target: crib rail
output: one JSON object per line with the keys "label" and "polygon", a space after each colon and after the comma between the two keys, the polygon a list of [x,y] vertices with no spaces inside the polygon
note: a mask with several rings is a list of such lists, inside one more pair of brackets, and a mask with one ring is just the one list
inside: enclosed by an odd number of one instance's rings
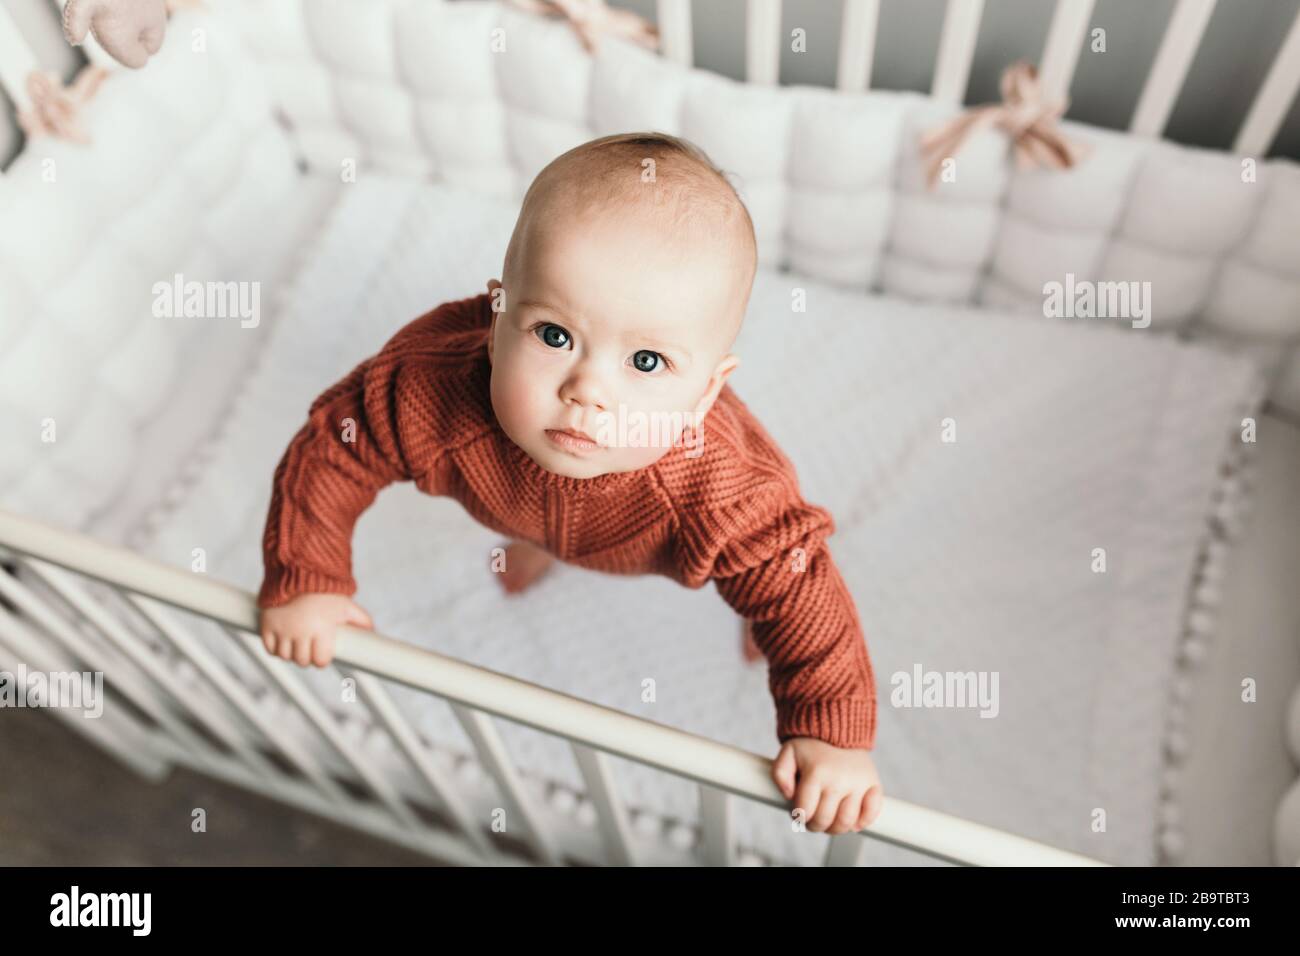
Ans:
{"label": "crib rail", "polygon": [[[789,805],[769,777],[769,759],[357,628],[339,628],[334,667],[355,679],[359,698],[413,772],[416,794],[403,792],[369,750],[343,732],[339,720],[305,682],[299,666],[269,656],[257,636],[258,612],[253,596],[238,588],[0,509],[0,551],[12,565],[0,574],[0,667],[26,666],[45,671],[97,671],[147,722],[116,706],[94,721],[55,707],[52,711],[151,780],[178,763],[301,806],[451,862],[470,864],[736,864],[741,858],[731,818],[737,797],[786,810]],[[977,865],[1105,865],[1095,860],[887,796],[880,818],[865,832],[828,837],[825,865],[858,865],[866,838],[882,840],[954,863]],[[499,839],[395,706],[380,677],[434,694],[449,701],[506,810],[512,841]],[[555,824],[551,809],[519,778],[492,718],[505,718],[566,740],[573,750],[597,824],[586,840]],[[664,847],[636,833],[610,773],[606,755],[617,755],[698,783],[701,829],[698,847]],[[171,607],[218,624],[332,747],[343,779],[282,725],[180,621]],[[435,803],[441,825],[424,823],[411,804],[421,794]],[[185,661],[203,681],[186,684],[179,675],[178,662]],[[121,613],[131,607],[150,632],[144,634]]]}

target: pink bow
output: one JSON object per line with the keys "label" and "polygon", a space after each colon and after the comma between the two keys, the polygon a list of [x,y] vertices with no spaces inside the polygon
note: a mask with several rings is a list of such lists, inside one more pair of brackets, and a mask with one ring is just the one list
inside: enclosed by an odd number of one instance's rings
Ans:
{"label": "pink bow", "polygon": [[77,126],[78,113],[82,105],[91,99],[109,72],[100,66],[88,66],[80,72],[70,86],[65,87],[54,72],[34,71],[28,75],[27,90],[32,106],[18,112],[17,121],[29,139],[45,135],[82,143],[89,142],[88,138]]}
{"label": "pink bow", "polygon": [[1035,66],[1025,61],[1018,61],[1007,68],[1002,75],[1000,85],[1003,103],[974,107],[922,136],[919,144],[928,167],[927,178],[932,188],[939,177],[944,160],[955,156],[967,137],[984,127],[993,126],[1003,129],[1012,139],[1018,167],[1024,169],[1040,166],[1058,169],[1071,167],[1086,155],[1086,148],[1066,139],[1055,124],[1067,109],[1068,99],[1044,101]]}
{"label": "pink bow", "polygon": [[658,48],[658,32],[653,24],[631,11],[609,8],[604,0],[509,0],[511,5],[526,11],[546,16],[558,16],[567,19],[576,32],[588,54],[596,53],[599,36],[603,34],[628,40],[652,50]]}

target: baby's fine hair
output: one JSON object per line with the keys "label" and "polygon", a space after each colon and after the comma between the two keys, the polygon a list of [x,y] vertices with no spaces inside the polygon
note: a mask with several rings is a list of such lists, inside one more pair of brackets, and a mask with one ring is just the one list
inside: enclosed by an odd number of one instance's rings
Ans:
{"label": "baby's fine hair", "polygon": [[581,144],[555,158],[538,173],[524,196],[518,224],[510,244],[513,251],[522,226],[540,206],[558,202],[564,211],[581,215],[593,209],[606,209],[612,204],[626,204],[659,216],[674,229],[699,229],[715,236],[737,236],[750,252],[754,268],[757,264],[757,249],[752,220],[728,173],[719,168],[699,146],[681,137],[658,131],[643,131],[608,135]]}

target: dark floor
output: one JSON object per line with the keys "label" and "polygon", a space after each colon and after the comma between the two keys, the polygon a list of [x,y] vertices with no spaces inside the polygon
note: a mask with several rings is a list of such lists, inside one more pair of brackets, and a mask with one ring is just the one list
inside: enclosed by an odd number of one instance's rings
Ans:
{"label": "dark floor", "polygon": [[[183,865],[206,866],[249,865],[430,865],[427,857],[179,767],[160,785],[149,784],[48,713],[34,708],[0,708],[0,865]],[[207,833],[191,832],[192,810],[198,806],[206,811]]]}

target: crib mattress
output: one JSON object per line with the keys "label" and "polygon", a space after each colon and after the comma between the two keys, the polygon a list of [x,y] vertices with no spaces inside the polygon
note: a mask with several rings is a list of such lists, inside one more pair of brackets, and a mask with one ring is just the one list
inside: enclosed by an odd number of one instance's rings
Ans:
{"label": "crib mattress", "polygon": [[[835,514],[838,532],[828,541],[861,612],[881,694],[876,758],[890,794],[1120,864],[1155,863],[1166,779],[1165,745],[1178,642],[1232,424],[1258,405],[1261,388],[1248,363],[1204,348],[1116,332],[855,295],[764,269],[756,280],[749,317],[735,348],[745,361],[732,384],[795,461],[805,496]],[[497,536],[474,523],[456,503],[397,485],[385,490],[358,524],[353,548],[359,598],[384,634],[772,757],[777,748],[765,670],[740,659],[738,622],[712,588],[690,591],[656,577],[620,578],[560,565],[529,593],[504,599],[487,566]],[[373,176],[345,191],[293,283],[292,306],[278,322],[257,370],[236,397],[223,435],[199,452],[206,467],[170,489],[168,512],[139,536],[142,551],[185,567],[195,540],[206,542],[209,574],[255,591],[261,578],[260,539],[274,466],[315,396],[431,304],[475,293],[497,274],[517,208],[456,189]],[[971,710],[915,709],[891,705],[892,681],[917,669],[1000,673],[1000,715],[987,721]],[[736,816],[738,838],[776,863],[816,864],[825,850],[825,835],[794,833],[780,810],[743,805]],[[686,822],[698,818],[694,785],[615,758],[615,779],[628,802]],[[522,769],[572,785],[581,781],[565,743],[501,720],[502,734]],[[393,697],[429,738],[469,748],[446,703],[395,685]],[[872,843],[865,860],[874,864],[926,862],[908,851]],[[250,683],[261,675],[217,633],[211,644]],[[337,675],[300,671],[329,700],[337,699]],[[796,283],[808,292],[809,312],[791,318],[790,289]],[[1112,570],[1097,576],[1088,567],[1095,547],[1107,546]],[[657,680],[657,703],[639,701],[644,677]],[[1091,827],[1096,806],[1107,809],[1106,831]],[[956,442],[939,439],[949,418],[957,424]]]}

